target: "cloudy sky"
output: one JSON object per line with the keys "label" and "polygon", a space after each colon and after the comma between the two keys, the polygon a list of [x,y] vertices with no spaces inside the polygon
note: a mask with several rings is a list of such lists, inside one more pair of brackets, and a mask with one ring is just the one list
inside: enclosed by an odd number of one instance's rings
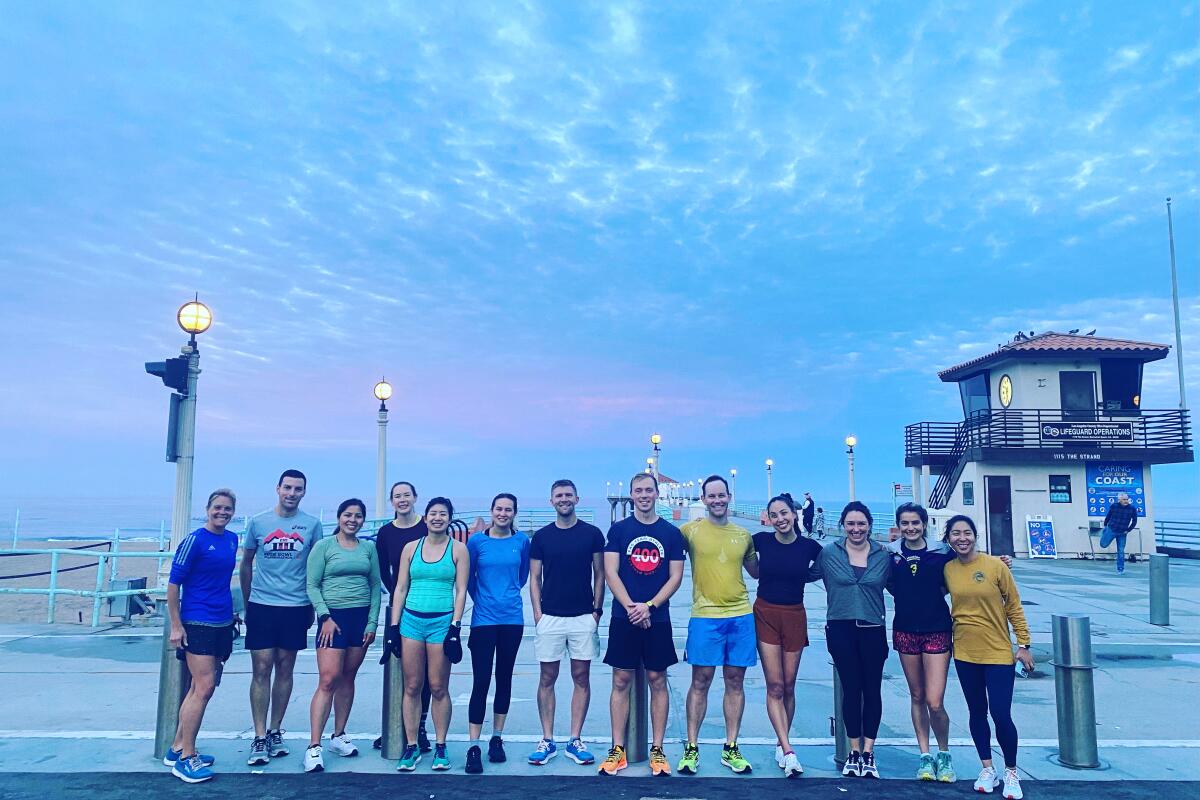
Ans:
{"label": "cloudy sky", "polygon": [[[390,478],[414,478],[429,493],[476,497],[509,488],[540,501],[551,478],[570,474],[592,495],[638,468],[652,430],[665,436],[664,472],[686,478],[739,466],[747,496],[764,493],[763,458],[776,459],[776,486],[844,497],[843,435],[859,435],[859,495],[886,499],[889,482],[903,479],[903,425],[961,417],[956,392],[934,373],[1007,342],[1016,330],[1095,328],[1103,335],[1173,343],[1164,197],[1173,196],[1191,402],[1200,399],[1200,289],[1197,285],[1200,46],[1195,2],[1119,3],[827,3],[579,3],[154,4],[49,2],[10,7],[0,34],[0,262],[5,290],[0,296],[0,468],[10,493],[171,496],[172,470],[162,460],[167,392],[141,366],[179,350],[173,310],[197,290],[217,316],[202,344],[197,480],[267,496],[279,468],[302,465],[325,496],[373,495],[375,424],[371,385],[383,373],[395,383]],[[1174,358],[1148,367],[1144,407],[1169,408],[1178,403]],[[1196,502],[1196,467],[1157,469],[1159,502]]]}

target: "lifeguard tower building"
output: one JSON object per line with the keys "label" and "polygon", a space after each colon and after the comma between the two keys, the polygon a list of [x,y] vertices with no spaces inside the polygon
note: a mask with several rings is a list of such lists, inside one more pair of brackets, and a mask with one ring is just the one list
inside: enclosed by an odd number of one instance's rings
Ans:
{"label": "lifeguard tower building", "polygon": [[1137,527],[1128,536],[1127,552],[1138,555],[1155,551],[1152,465],[1193,461],[1190,427],[1187,410],[1147,410],[1140,408],[1144,365],[1167,357],[1168,345],[1051,332],[1030,336],[1021,334],[992,352],[939,372],[940,380],[958,385],[963,411],[962,422],[921,422],[906,426],[904,463],[912,469],[914,496],[931,510],[932,523],[961,512],[972,517],[980,528],[980,549],[997,555],[1077,557],[1096,555],[1104,516],[1120,492],[1127,492],[1138,511]]}

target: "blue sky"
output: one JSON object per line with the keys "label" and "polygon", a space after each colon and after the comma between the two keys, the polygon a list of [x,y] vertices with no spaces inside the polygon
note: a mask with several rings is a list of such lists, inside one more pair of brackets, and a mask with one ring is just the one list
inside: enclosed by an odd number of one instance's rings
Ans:
{"label": "blue sky", "polygon": [[[1200,69],[1196,3],[1143,4],[813,3],[612,3],[316,4],[42,3],[9,8],[0,35],[0,264],[6,289],[0,297],[0,468],[11,493],[170,496],[173,472],[161,459],[167,394],[141,367],[179,348],[173,310],[197,290],[218,320],[202,341],[197,488],[226,483],[265,498],[280,468],[301,465],[323,497],[373,494],[375,427],[371,385],[383,373],[395,382],[390,478],[414,478],[429,493],[476,497],[510,489],[539,502],[551,478],[572,475],[590,495],[643,464],[649,433],[665,436],[664,472],[686,478],[739,466],[746,496],[765,493],[763,458],[776,459],[776,486],[844,497],[843,435],[859,435],[859,495],[884,499],[889,482],[903,479],[903,425],[961,416],[955,391],[934,374],[1027,330],[1098,328],[1101,335],[1173,342],[1163,198],[1174,196],[1190,395],[1200,401],[1197,159]],[[1159,502],[1194,503],[1200,474],[1193,466],[1156,469]],[[1148,368],[1145,408],[1176,405],[1174,358]]]}

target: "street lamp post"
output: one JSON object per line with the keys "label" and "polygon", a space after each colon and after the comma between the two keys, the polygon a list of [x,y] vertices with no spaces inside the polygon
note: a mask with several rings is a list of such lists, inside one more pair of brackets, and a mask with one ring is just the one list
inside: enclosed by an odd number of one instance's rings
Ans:
{"label": "street lamp post", "polygon": [[[147,371],[161,377],[165,383],[178,393],[172,396],[168,436],[167,459],[176,463],[176,482],[171,531],[171,553],[176,552],[190,525],[193,476],[197,385],[200,372],[196,335],[207,331],[212,322],[212,311],[197,299],[182,305],[177,313],[177,322],[182,330],[189,335],[189,341],[181,350],[181,357],[162,363],[161,373],[158,363],[147,363]],[[179,707],[190,679],[184,662],[177,659],[170,643],[170,614],[164,614],[154,756],[159,759],[163,757],[173,740],[178,722]],[[169,578],[169,565],[164,560],[159,573],[159,586],[164,589]]]}
{"label": "street lamp post", "polygon": [[854,457],[854,448],[857,444],[857,437],[852,434],[846,437],[844,441],[847,447],[849,488],[849,499],[852,501],[856,499],[855,484]]}
{"label": "street lamp post", "polygon": [[768,501],[773,496],[772,489],[772,477],[773,459],[767,458],[765,462],[767,477],[767,495]]}
{"label": "street lamp post", "polygon": [[653,474],[657,482],[660,472],[660,457],[661,451],[660,446],[662,438],[659,434],[655,433],[649,438],[652,445],[652,455],[650,459],[653,467]]}
{"label": "street lamp post", "polygon": [[388,412],[386,401],[391,398],[393,391],[391,384],[387,382],[386,378],[382,378],[374,387],[374,395],[380,402],[378,413],[378,440],[376,482],[376,518],[383,519],[389,517],[386,493],[386,459]]}
{"label": "street lamp post", "polygon": [[736,507],[736,492],[737,468],[731,468],[730,473],[732,481],[731,490],[731,496],[730,503]]}

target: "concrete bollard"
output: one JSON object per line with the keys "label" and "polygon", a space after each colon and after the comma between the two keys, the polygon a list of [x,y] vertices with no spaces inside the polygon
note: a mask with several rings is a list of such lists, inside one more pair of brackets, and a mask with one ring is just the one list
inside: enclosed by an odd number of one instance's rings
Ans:
{"label": "concrete bollard", "polygon": [[1170,555],[1157,553],[1149,555],[1150,563],[1150,615],[1149,620],[1152,625],[1170,626],[1170,590],[1169,575]]}
{"label": "concrete bollard", "polygon": [[185,662],[177,659],[175,649],[170,644],[170,617],[165,615],[162,642],[154,753],[155,759],[162,759],[173,742],[178,724],[179,710],[182,700],[190,685],[190,677]]}
{"label": "concrete bollard", "polygon": [[1100,766],[1097,743],[1090,621],[1088,616],[1077,614],[1053,614],[1052,619],[1053,653],[1059,749],[1058,761],[1065,766],[1076,768],[1096,768]]}
{"label": "concrete bollard", "polygon": [[627,761],[632,764],[648,761],[648,744],[649,690],[645,669],[639,667],[635,672],[629,692],[629,712],[626,725],[625,737]]}
{"label": "concrete bollard", "polygon": [[843,720],[842,689],[841,679],[836,667],[833,665],[833,695],[834,713],[830,720],[830,731],[835,743],[835,761],[839,768],[845,764],[849,753],[849,743]]}
{"label": "concrete bollard", "polygon": [[390,654],[384,665],[382,716],[381,758],[391,760],[397,760],[402,756],[405,743],[405,735],[403,721],[403,703],[404,683],[403,672],[400,660]]}

